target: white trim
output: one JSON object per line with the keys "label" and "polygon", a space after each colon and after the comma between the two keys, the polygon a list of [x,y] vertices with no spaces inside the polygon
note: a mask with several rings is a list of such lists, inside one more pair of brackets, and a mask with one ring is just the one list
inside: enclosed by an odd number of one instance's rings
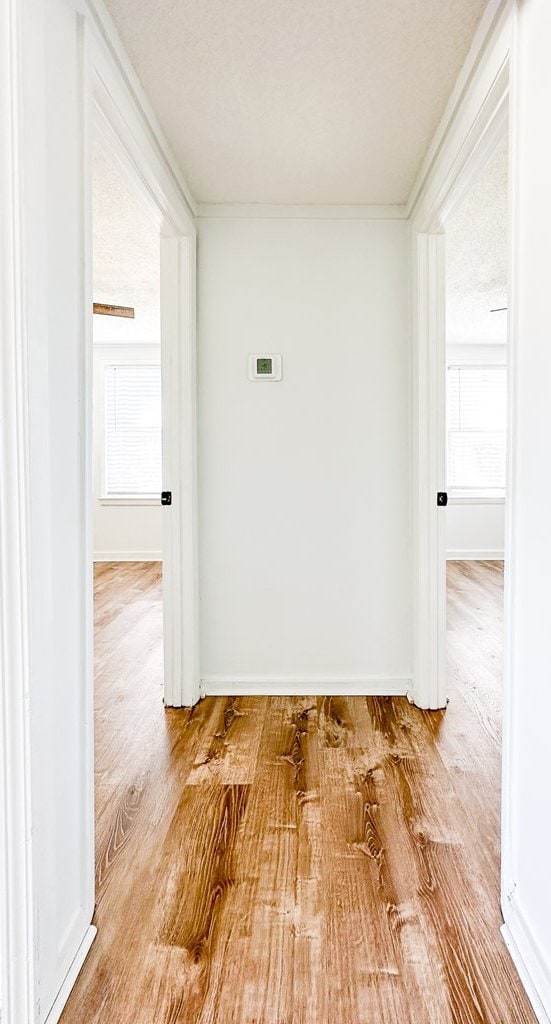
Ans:
{"label": "white trim", "polygon": [[450,550],[446,552],[446,561],[504,561],[504,549],[466,549],[464,550]]}
{"label": "white trim", "polygon": [[496,367],[506,368],[506,362],[504,359],[500,359],[493,362],[488,362],[487,359],[482,360],[470,359],[455,359],[447,363],[447,369],[460,369],[464,367],[469,367],[473,366],[477,368],[488,369],[493,369]]}
{"label": "white trim", "polygon": [[[132,341],[118,341],[115,337],[110,340],[102,338],[96,341],[94,337],[93,348],[95,352],[100,353],[102,348],[119,348],[123,353],[125,349],[132,348],[139,350],[145,348],[155,348],[160,351],[161,341],[152,341],[151,338],[137,338]],[[98,314],[94,313],[94,316]]]}
{"label": "white trim", "polygon": [[[113,20],[101,0],[83,0],[88,21],[98,41],[97,54],[102,60],[96,59],[95,68],[107,91],[109,102],[118,104],[125,110],[124,129],[115,132],[119,139],[127,141],[126,152],[132,151],[128,142],[141,136],[145,147],[156,160],[158,167],[157,181],[164,177],[172,193],[177,193],[186,206],[188,214],[194,219],[196,212],[196,203],[144,90],[122,44]],[[113,126],[113,118],[108,116],[107,121]]]}
{"label": "white trim", "polygon": [[324,696],[337,694],[351,696],[406,696],[411,686],[411,679],[407,677],[398,677],[299,675],[292,676],[252,675],[235,676],[213,675],[204,677],[201,681],[201,696],[230,696],[234,695],[247,696],[282,696],[305,695]]}
{"label": "white trim", "polygon": [[469,73],[467,85],[461,88],[460,102],[452,104],[453,113],[445,118],[441,124],[442,140],[436,149],[420,189],[409,208],[412,221],[418,231],[439,231],[452,211],[459,205],[507,131],[509,82],[509,58],[511,39],[511,12],[514,8],[513,0],[491,0],[481,24],[482,29],[492,11],[499,11],[490,20],[492,28],[484,33],[482,43],[477,33],[466,64],[472,63],[474,70]]}
{"label": "white trim", "polygon": [[415,540],[414,605],[414,657],[413,692],[415,703],[426,708],[444,707],[446,703],[445,584],[445,542],[442,537],[445,515],[435,515],[436,490],[445,490],[445,446],[446,426],[444,389],[446,352],[444,338],[445,273],[442,234],[444,224],[507,131],[511,34],[511,3],[492,0],[484,17],[448,112],[448,123],[442,122],[439,138],[412,206],[412,222],[414,270],[413,305],[414,313],[413,432],[413,533]]}
{"label": "white trim", "polygon": [[[82,830],[82,851],[81,860],[84,925],[92,920],[95,906],[95,832],[94,715],[94,618],[93,563],[94,531],[93,438],[93,318],[90,312],[93,306],[93,262],[88,258],[93,249],[92,196],[92,73],[89,26],[83,14],[78,15],[82,65],[80,71],[82,98],[82,122],[80,156],[81,193],[80,198],[82,231],[80,241],[83,253],[81,317],[81,331],[82,343],[78,352],[79,391],[81,401],[80,446],[79,516],[81,522],[80,575],[81,626],[82,633],[81,686],[84,755],[82,762],[81,784],[85,806],[85,819]],[[78,958],[80,950],[88,951],[87,938],[92,928],[90,923],[74,959]]]}
{"label": "white trim", "polygon": [[527,994],[539,1024],[551,1024],[551,1018],[544,1007],[551,1007],[551,976],[547,966],[540,957],[537,942],[531,933],[513,895],[512,897],[504,902],[503,907],[505,922],[501,927],[502,936]]}
{"label": "white trim", "polygon": [[24,260],[21,218],[23,209],[20,127],[22,117],[19,72],[22,43],[21,6],[17,0],[7,0],[0,8],[0,224],[0,331],[2,340],[0,352],[0,578],[0,1013],[6,1024],[35,1021],[35,932],[32,848],[31,769],[29,686],[28,530],[29,478],[27,366],[27,344],[24,293]]}
{"label": "white trim", "polygon": [[[517,533],[518,425],[518,347],[520,340],[517,306],[516,286],[520,256],[517,241],[516,183],[518,179],[516,134],[518,129],[516,59],[510,61],[510,89],[509,202],[509,216],[508,305],[510,310],[507,321],[508,423],[507,466],[507,487],[505,509],[505,549],[507,553],[504,575],[504,605],[503,614],[505,642],[503,663],[502,758],[501,842],[501,906],[505,921],[509,923],[511,910],[510,902],[516,888],[514,856],[512,838],[516,788],[513,767],[517,752],[513,724],[517,717],[517,705],[519,694],[515,685],[516,607],[516,594],[512,581],[517,578]],[[512,16],[511,49],[515,55],[517,42],[517,12]],[[510,927],[511,936],[515,931],[515,927]]]}
{"label": "white trim", "polygon": [[108,496],[100,495],[97,499],[99,505],[106,506],[160,506],[160,494],[153,497],[148,495],[116,496]]}
{"label": "white trim", "polygon": [[414,547],[413,600],[414,626],[414,660],[412,698],[416,705],[425,709],[443,708],[447,704],[446,681],[446,589],[445,566],[446,535],[445,509],[437,506],[437,492],[446,490],[445,430],[445,242],[443,234],[414,233],[414,308],[415,312],[412,380],[412,434],[413,442],[412,487],[412,508]]}
{"label": "white trim", "polygon": [[161,320],[163,437],[173,439],[174,443],[163,443],[163,490],[172,490],[172,504],[163,508],[163,564],[165,697],[166,706],[192,706],[200,697],[199,646],[199,599],[197,501],[197,409],[196,384],[196,238],[161,238]]}
{"label": "white trim", "polygon": [[[516,181],[515,112],[515,59],[516,4],[492,0],[481,24],[484,45],[454,92],[446,124],[427,159],[419,190],[412,202],[414,230],[420,241],[430,232],[435,238],[449,215],[481,170],[510,125],[512,143],[509,148],[510,181]],[[516,754],[512,728],[520,695],[516,691],[514,676],[514,591],[510,581],[516,573],[516,422],[516,348],[519,343],[514,285],[517,276],[514,271],[519,255],[515,241],[516,213],[512,199],[510,205],[508,350],[507,359],[509,382],[505,550],[505,642],[502,775],[501,878],[501,905],[505,922],[502,933],[525,988],[541,1024],[548,1024],[551,1005],[551,975],[540,954],[537,937],[530,933],[516,900],[515,866],[512,842],[514,806],[516,798],[512,767]],[[432,404],[428,414],[421,408],[417,392],[414,423],[418,431],[419,479],[424,480],[437,449],[438,406]],[[427,550],[436,543],[434,522],[418,518],[415,535],[422,568]],[[415,267],[418,276],[414,291],[415,321],[419,324],[419,311],[427,300],[421,285],[430,267],[430,260],[426,257],[421,268]],[[430,666],[438,641],[434,635],[424,662],[415,661],[416,674]],[[430,600],[425,589],[431,578],[425,573],[419,588],[422,599]],[[428,339],[422,336],[415,340],[422,350]],[[422,678],[417,674],[414,683],[417,692]],[[444,423],[440,420],[439,430],[444,436]],[[430,391],[430,382],[425,381],[425,389]],[[441,700],[445,691],[440,687]]]}
{"label": "white trim", "polygon": [[455,493],[449,490],[448,493],[448,505],[464,506],[468,506],[472,505],[476,506],[481,505],[505,505],[505,495],[493,495],[486,493],[477,494],[476,492],[468,493],[465,492]]}
{"label": "white trim", "polygon": [[[513,0],[489,0],[474,37],[466,59],[445,108],[443,115],[422,163],[420,171],[409,195],[406,207],[408,217],[419,216],[419,208],[426,192],[430,193],[439,174],[438,163],[446,162],[446,149],[456,153],[459,148],[453,138],[454,132],[464,119],[465,115],[469,116],[469,108],[473,102],[475,112],[480,106],[479,81],[486,73],[491,81],[496,72],[496,65],[492,58],[492,52],[510,18],[514,5]],[[479,141],[472,138],[470,145]]]}
{"label": "white trim", "polygon": [[405,204],[383,205],[294,204],[230,203],[198,203],[196,216],[200,219],[206,218],[271,219],[305,219],[368,220],[407,219],[407,210]]}
{"label": "white trim", "polygon": [[163,538],[164,694],[166,706],[193,705],[199,698],[198,556],[197,521],[196,413],[196,230],[183,194],[159,153],[148,129],[147,112],[136,108],[138,100],[126,81],[122,82],[103,46],[96,41],[94,52],[94,130],[117,162],[127,182],[146,204],[161,233],[161,354],[163,429],[163,489],[173,491],[173,505],[163,508]]}
{"label": "white trim", "polygon": [[74,985],[97,933],[97,928],[91,924],[87,930],[68,971],[56,998],[43,1024],[56,1024],[59,1020]]}
{"label": "white trim", "polygon": [[149,550],[101,551],[95,551],[93,560],[95,563],[102,562],[162,562],[163,558],[162,551],[158,550]]}

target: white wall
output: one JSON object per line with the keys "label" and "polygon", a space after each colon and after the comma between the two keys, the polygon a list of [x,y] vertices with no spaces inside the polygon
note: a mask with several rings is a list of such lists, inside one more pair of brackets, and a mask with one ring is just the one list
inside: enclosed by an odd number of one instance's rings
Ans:
{"label": "white wall", "polygon": [[448,559],[502,559],[504,554],[504,502],[497,499],[473,501],[450,499],[446,512],[446,538]]}
{"label": "white wall", "polygon": [[[450,497],[446,513],[446,550],[448,559],[502,559],[504,555],[505,515],[505,501],[497,498],[470,500]],[[448,344],[446,348],[447,363],[506,363],[507,352],[505,344]]]}
{"label": "white wall", "polygon": [[[201,641],[202,675],[209,685],[219,680],[294,681],[298,688],[308,680],[366,680],[397,679],[402,689],[411,673],[411,598],[409,478],[409,329],[408,228],[404,221],[261,219],[199,220],[199,420]],[[247,375],[247,354],[265,351],[283,354],[282,382],[251,382]]]}
{"label": "white wall", "polygon": [[24,172],[22,201],[24,278],[23,315],[28,349],[29,399],[29,478],[30,578],[29,583],[30,723],[33,890],[34,962],[32,1023],[43,1023],[82,943],[88,941],[94,901],[90,648],[84,613],[86,595],[90,594],[91,561],[81,523],[87,498],[81,473],[83,444],[86,436],[83,420],[86,306],[92,301],[84,274],[83,241],[85,224],[83,55],[82,20],[72,5],[61,0],[21,0],[21,38],[25,40],[20,70],[23,98],[21,147]]}
{"label": "white wall", "polygon": [[549,439],[551,435],[551,354],[548,298],[551,261],[551,210],[548,199],[551,176],[551,142],[547,102],[551,92],[551,6],[547,0],[526,0],[518,6],[517,61],[515,68],[513,115],[514,179],[514,226],[515,252],[512,288],[515,359],[513,369],[515,424],[514,466],[515,487],[512,512],[512,548],[509,581],[510,603],[508,646],[509,684],[513,691],[508,702],[506,741],[504,868],[504,912],[507,925],[551,1019],[551,891],[549,867],[551,857],[550,770],[549,763],[551,707],[551,630],[550,626],[551,532],[550,528],[551,476],[548,470]]}
{"label": "white wall", "polygon": [[105,363],[134,360],[160,361],[160,345],[131,345],[126,342],[121,344],[103,344],[94,346],[94,399],[93,422],[94,462],[94,560],[101,561],[161,560],[162,554],[162,511],[158,502],[141,503],[133,502],[114,504],[104,500],[101,494],[103,446],[103,402],[102,397],[103,367]]}
{"label": "white wall", "polygon": [[[87,4],[69,0],[16,0],[0,7],[0,45],[3,68],[15,69],[0,101],[0,200],[4,219],[2,225],[2,367],[7,364],[13,402],[9,418],[0,415],[1,481],[10,480],[10,502],[2,501],[2,553],[2,592],[17,597],[3,613],[17,657],[10,657],[9,700],[1,701],[0,726],[10,741],[0,746],[0,789],[7,792],[9,811],[0,830],[0,926],[4,961],[0,968],[2,1012],[6,1024],[55,1024],[95,933],[90,924],[94,912],[92,514],[92,401],[86,382],[91,376],[91,198],[92,57],[101,73],[101,95],[157,205],[165,230],[186,236],[176,246],[194,254],[194,227],[159,129],[147,120],[138,100],[137,85],[114,38],[108,46]],[[192,272],[184,273],[183,262],[171,286],[180,315],[175,335],[193,334]],[[4,510],[23,507],[21,536],[12,518],[6,526]],[[9,856],[10,900],[5,898]]]}

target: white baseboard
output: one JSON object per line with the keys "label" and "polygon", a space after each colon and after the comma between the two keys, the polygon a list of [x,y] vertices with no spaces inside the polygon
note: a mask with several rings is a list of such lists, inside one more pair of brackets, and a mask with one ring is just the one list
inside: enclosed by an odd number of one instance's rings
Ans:
{"label": "white baseboard", "polygon": [[503,549],[468,549],[466,550],[451,550],[446,553],[446,560],[463,561],[475,560],[486,561],[504,561],[504,553]]}
{"label": "white baseboard", "polygon": [[97,928],[91,924],[87,930],[67,973],[56,998],[45,1020],[44,1024],[57,1024],[60,1018],[71,991],[74,985],[97,933]]}
{"label": "white baseboard", "polygon": [[258,695],[275,696],[330,696],[336,694],[350,696],[405,696],[411,685],[411,679],[404,677],[323,676],[311,675],[281,676],[233,676],[211,675],[201,679],[201,696],[254,696]]}
{"label": "white baseboard", "polygon": [[551,976],[549,968],[543,961],[535,941],[520,912],[510,898],[503,907],[505,922],[501,928],[502,935],[534,1011],[539,1024],[551,1024]]}
{"label": "white baseboard", "polygon": [[98,551],[94,553],[94,562],[133,562],[162,561],[162,551],[157,551],[146,550],[144,551]]}

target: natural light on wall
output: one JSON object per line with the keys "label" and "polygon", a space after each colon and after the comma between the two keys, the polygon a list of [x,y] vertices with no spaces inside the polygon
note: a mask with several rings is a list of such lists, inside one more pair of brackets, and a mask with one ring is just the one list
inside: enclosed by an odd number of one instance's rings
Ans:
{"label": "natural light on wall", "polygon": [[448,489],[453,493],[503,495],[505,487],[506,459],[506,365],[451,364],[447,368],[447,459]]}
{"label": "natural light on wall", "polygon": [[161,494],[161,372],[159,364],[122,364],[105,366],[104,392],[105,404],[105,442],[104,497],[155,497]]}

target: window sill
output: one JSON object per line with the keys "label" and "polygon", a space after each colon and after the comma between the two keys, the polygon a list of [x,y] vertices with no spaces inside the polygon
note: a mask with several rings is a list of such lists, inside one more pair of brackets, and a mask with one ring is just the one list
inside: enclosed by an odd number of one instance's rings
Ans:
{"label": "window sill", "polygon": [[480,493],[474,492],[454,492],[448,491],[448,505],[504,505],[505,501],[505,494]]}
{"label": "window sill", "polygon": [[98,501],[100,505],[105,506],[160,506],[160,494],[158,497],[144,496],[99,497]]}

